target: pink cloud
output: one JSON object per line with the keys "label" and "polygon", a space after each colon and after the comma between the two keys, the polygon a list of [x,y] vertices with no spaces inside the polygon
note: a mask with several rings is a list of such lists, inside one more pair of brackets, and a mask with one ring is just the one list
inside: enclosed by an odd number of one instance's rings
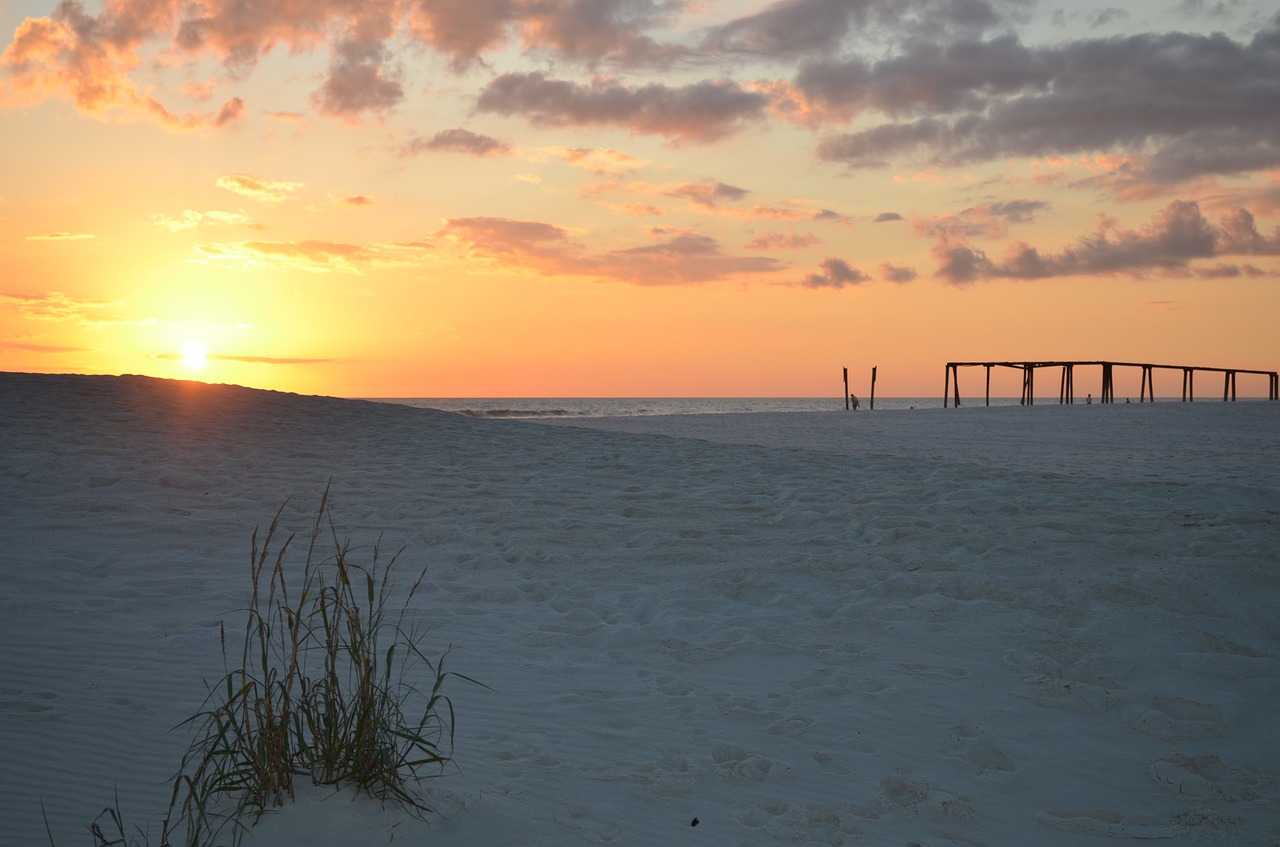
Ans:
{"label": "pink cloud", "polygon": [[801,249],[823,243],[822,240],[810,233],[791,233],[765,232],[753,237],[746,245],[749,249],[764,250],[786,249],[790,250]]}
{"label": "pink cloud", "polygon": [[734,256],[725,254],[716,240],[708,236],[687,232],[659,232],[663,239],[652,244],[593,253],[572,240],[566,230],[547,223],[494,218],[450,219],[437,234],[462,246],[473,256],[492,259],[508,265],[527,268],[544,275],[573,275],[607,279],[641,285],[665,285],[707,282],[743,275],[772,273],[781,267],[774,259],[760,256]]}

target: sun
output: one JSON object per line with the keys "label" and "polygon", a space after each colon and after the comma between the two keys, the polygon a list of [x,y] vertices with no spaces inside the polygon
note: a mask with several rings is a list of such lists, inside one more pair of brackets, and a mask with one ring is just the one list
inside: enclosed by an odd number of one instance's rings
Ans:
{"label": "sun", "polygon": [[189,369],[194,370],[202,369],[207,365],[208,359],[208,352],[205,345],[197,341],[191,341],[184,345],[181,352],[183,364]]}

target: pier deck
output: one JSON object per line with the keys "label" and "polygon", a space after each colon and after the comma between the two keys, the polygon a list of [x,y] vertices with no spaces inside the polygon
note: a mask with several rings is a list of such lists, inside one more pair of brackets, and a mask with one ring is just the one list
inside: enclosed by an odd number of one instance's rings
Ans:
{"label": "pier deck", "polygon": [[957,369],[963,367],[984,367],[986,371],[986,405],[989,406],[991,373],[993,367],[1020,369],[1023,373],[1021,403],[1028,406],[1034,403],[1034,376],[1038,368],[1061,368],[1059,404],[1070,404],[1074,402],[1074,369],[1083,366],[1096,366],[1102,368],[1100,403],[1114,403],[1114,368],[1128,367],[1141,369],[1140,402],[1155,401],[1153,375],[1156,369],[1183,371],[1182,402],[1194,402],[1194,374],[1199,371],[1224,374],[1223,401],[1236,400],[1236,378],[1238,374],[1263,375],[1269,379],[1268,400],[1280,400],[1280,372],[1259,370],[1124,362],[1096,361],[994,361],[989,362],[949,362],[946,366],[946,380],[944,386],[944,409],[951,398],[957,408],[961,403]]}

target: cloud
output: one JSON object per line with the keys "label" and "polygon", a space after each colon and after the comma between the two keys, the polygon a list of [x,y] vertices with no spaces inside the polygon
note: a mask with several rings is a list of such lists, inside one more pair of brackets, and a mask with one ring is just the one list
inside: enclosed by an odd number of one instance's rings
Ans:
{"label": "cloud", "polygon": [[766,232],[755,236],[749,240],[745,246],[750,249],[763,250],[790,249],[801,249],[823,243],[821,239],[809,233],[792,233]]}
{"label": "cloud", "polygon": [[52,96],[66,99],[82,112],[101,118],[115,109],[151,117],[170,130],[185,131],[224,126],[238,121],[245,109],[243,101],[233,96],[215,114],[174,113],[132,81],[129,74],[141,64],[139,49],[142,42],[156,33],[156,28],[172,17],[168,4],[144,5],[125,3],[114,5],[99,18],[91,17],[77,0],[62,0],[51,17],[27,18],[17,27],[13,40],[0,56],[0,72],[10,80],[0,92],[0,105],[30,106]]}
{"label": "cloud", "polygon": [[409,30],[415,38],[452,57],[456,68],[464,67],[476,59],[482,52],[505,43],[510,27],[519,20],[523,4],[518,0],[415,0],[407,5]]}
{"label": "cloud", "polygon": [[288,199],[290,193],[300,187],[301,183],[285,181],[268,181],[243,173],[238,173],[228,176],[220,177],[215,181],[219,187],[262,202],[275,203]]}
{"label": "cloud", "polygon": [[1125,21],[1129,20],[1131,16],[1128,11],[1115,7],[1110,7],[1103,9],[1094,11],[1091,15],[1090,26],[1094,28],[1102,28],[1116,22]]}
{"label": "cloud", "polygon": [[799,284],[803,287],[814,288],[833,288],[838,289],[863,283],[871,280],[870,276],[859,270],[850,266],[847,262],[839,258],[829,257],[820,264],[821,271],[808,274]]}
{"label": "cloud", "polygon": [[898,284],[903,284],[911,282],[917,278],[918,274],[916,270],[912,268],[896,266],[888,262],[880,264],[879,269],[881,277],[888,281]]}
{"label": "cloud", "polygon": [[1244,277],[1257,278],[1268,276],[1280,276],[1280,274],[1272,273],[1271,274],[1252,264],[1239,265],[1235,264],[1219,264],[1214,266],[1205,268],[1196,268],[1192,271],[1196,277],[1206,279],[1235,279]]}
{"label": "cloud", "polygon": [[96,235],[85,233],[75,233],[60,231],[46,234],[27,236],[25,240],[34,241],[59,241],[82,240],[95,239]]}
{"label": "cloud", "polygon": [[[691,205],[689,210],[712,216],[745,220],[760,219],[786,221],[806,220],[848,222],[847,218],[829,210],[814,211],[811,207],[795,205],[778,205],[756,204],[748,207],[734,206],[725,204],[745,198],[751,191],[714,180],[697,183],[658,184],[642,181],[620,183],[612,181],[593,185],[583,191],[588,196],[599,197],[625,192],[650,196],[672,197],[689,201]],[[661,213],[660,209],[644,203],[645,213]],[[620,204],[610,204],[615,208]]]}
{"label": "cloud", "polygon": [[944,46],[917,42],[900,54],[872,63],[857,58],[803,63],[793,84],[809,109],[845,117],[880,116],[886,123],[825,139],[816,150],[819,158],[858,168],[881,167],[901,156],[920,156],[936,164],[957,165],[1015,156],[1045,157],[1127,149],[1138,158],[1143,180],[1174,184],[1208,174],[1225,175],[1280,166],[1280,29],[1272,26],[1242,44],[1222,35],[1176,33],[1082,40],[1035,48],[1022,45],[1015,36],[955,42]]}
{"label": "cloud", "polygon": [[401,147],[401,155],[412,155],[431,152],[457,152],[480,156],[509,155],[513,150],[508,144],[486,135],[478,134],[462,128],[454,128],[440,131],[430,138],[415,137]]}
{"label": "cloud", "polygon": [[407,5],[407,26],[414,38],[450,56],[454,67],[460,70],[476,62],[484,53],[503,48],[511,37],[517,37],[527,49],[547,52],[592,65],[602,61],[630,65],[667,61],[687,53],[683,48],[661,45],[644,33],[646,29],[662,25],[683,4],[657,0],[480,0],[415,0]]}
{"label": "cloud", "polygon": [[75,298],[60,292],[52,291],[34,295],[11,293],[0,293],[0,304],[15,306],[23,317],[34,320],[51,321],[75,321],[85,325],[112,323],[116,321],[99,317],[97,313],[120,304],[115,301],[103,301]]}
{"label": "cloud", "polygon": [[621,281],[639,285],[673,285],[706,282],[748,274],[770,273],[780,269],[779,263],[769,257],[725,255],[715,238],[691,232],[661,232],[663,239],[654,244],[593,253],[571,239],[567,230],[547,223],[486,217],[450,219],[437,234],[460,245],[474,257],[492,259],[506,265],[528,268],[546,276],[573,275]]}
{"label": "cloud", "polygon": [[[260,356],[208,353],[205,358],[211,361],[219,361],[252,364],[281,365],[305,365],[338,363],[346,360],[338,358],[316,358]],[[181,360],[185,358],[185,353],[154,353],[150,358],[162,360]]]}
{"label": "cloud", "polygon": [[1020,199],[978,205],[965,209],[956,215],[940,216],[932,219],[915,221],[914,226],[918,233],[950,240],[980,237],[999,238],[1007,235],[1009,225],[1033,221],[1036,213],[1048,209],[1049,203],[1042,201]]}
{"label": "cloud", "polygon": [[161,214],[152,214],[152,221],[155,225],[163,227],[173,232],[204,226],[233,225],[251,226],[252,222],[247,216],[238,212],[214,211],[202,212],[186,209],[179,218]]}
{"label": "cloud", "polygon": [[649,161],[623,152],[606,148],[558,147],[540,147],[540,152],[548,153],[561,159],[567,163],[601,176],[619,176],[634,172],[648,165]]}
{"label": "cloud", "polygon": [[894,212],[885,212],[877,215],[873,222],[878,223],[900,221],[905,220],[901,214]]}
{"label": "cloud", "polygon": [[666,192],[669,196],[683,198],[688,200],[696,205],[708,208],[718,208],[722,202],[739,200],[749,194],[748,190],[718,182],[688,183],[679,185]]}
{"label": "cloud", "polygon": [[245,105],[243,100],[238,97],[233,97],[226,101],[223,105],[213,120],[214,125],[220,127],[237,122],[242,118],[245,111]]}
{"label": "cloud", "polygon": [[979,34],[1000,23],[1003,17],[998,7],[1019,4],[967,0],[958,3],[945,0],[782,0],[769,5],[759,12],[710,29],[704,39],[704,49],[776,59],[796,58],[807,55],[837,53],[848,38],[860,38],[879,47],[892,38],[915,40],[949,34]]}
{"label": "cloud", "polygon": [[744,123],[762,118],[768,101],[764,95],[748,90],[732,80],[704,81],[677,88],[658,83],[632,88],[615,80],[597,78],[586,84],[547,78],[543,73],[505,73],[489,83],[476,100],[480,112],[523,116],[536,125],[551,126],[616,126],[641,134],[662,136],[678,142],[707,143],[737,132]]}
{"label": "cloud", "polygon": [[1239,208],[1214,225],[1205,218],[1196,202],[1174,201],[1158,213],[1151,222],[1138,230],[1123,230],[1111,219],[1103,219],[1095,232],[1080,238],[1057,254],[1044,254],[1024,241],[1012,244],[1001,261],[991,259],[984,250],[963,242],[964,233],[943,229],[933,230],[938,239],[932,253],[938,262],[937,277],[958,286],[992,278],[1039,279],[1068,276],[1128,274],[1139,277],[1151,272],[1185,274],[1191,271],[1194,260],[1233,255],[1280,256],[1280,227],[1267,237],[1258,232],[1252,214]]}
{"label": "cloud", "polygon": [[0,349],[17,350],[34,353],[57,354],[77,352],[84,352],[89,348],[67,346],[49,345],[11,341],[0,341]]}
{"label": "cloud", "polygon": [[312,97],[322,114],[353,122],[357,121],[367,112],[381,113],[395,106],[404,97],[404,90],[394,71],[389,71],[385,66],[387,51],[381,40],[376,38],[356,37],[341,40],[335,44],[327,78],[320,89]]}
{"label": "cloud", "polygon": [[632,65],[666,62],[688,54],[682,47],[661,45],[643,31],[663,24],[684,4],[658,0],[547,0],[546,2],[524,4],[523,8],[529,15],[522,23],[522,39],[526,46],[549,51],[563,57],[593,65],[605,60],[615,64]]}
{"label": "cloud", "polygon": [[198,258],[192,261],[202,264],[219,264],[242,270],[284,269],[320,273],[334,272],[360,274],[362,265],[375,261],[375,252],[369,248],[346,243],[306,240],[295,242],[268,242],[258,241],[202,244],[194,248]]}

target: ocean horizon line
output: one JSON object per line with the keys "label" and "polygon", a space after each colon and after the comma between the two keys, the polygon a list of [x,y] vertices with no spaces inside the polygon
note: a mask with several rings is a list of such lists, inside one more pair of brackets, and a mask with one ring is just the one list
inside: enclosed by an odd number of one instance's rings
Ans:
{"label": "ocean horizon line", "polygon": [[[837,397],[533,397],[371,398],[358,399],[443,411],[482,419],[637,417],[664,415],[831,412],[847,410],[844,401]],[[925,397],[875,397],[874,411],[906,411],[945,408],[942,396]],[[1020,397],[978,397],[961,400],[961,408],[1006,407],[1023,405]],[[1183,402],[1179,395],[1143,400],[1136,397],[1117,398],[1114,404]],[[1032,406],[1060,405],[1055,396],[1036,397]],[[1100,399],[1086,396],[1064,405],[1102,405]],[[869,397],[859,397],[857,412],[873,411]],[[1193,402],[1223,402],[1215,397]],[[1263,398],[1240,398],[1246,402]]]}

